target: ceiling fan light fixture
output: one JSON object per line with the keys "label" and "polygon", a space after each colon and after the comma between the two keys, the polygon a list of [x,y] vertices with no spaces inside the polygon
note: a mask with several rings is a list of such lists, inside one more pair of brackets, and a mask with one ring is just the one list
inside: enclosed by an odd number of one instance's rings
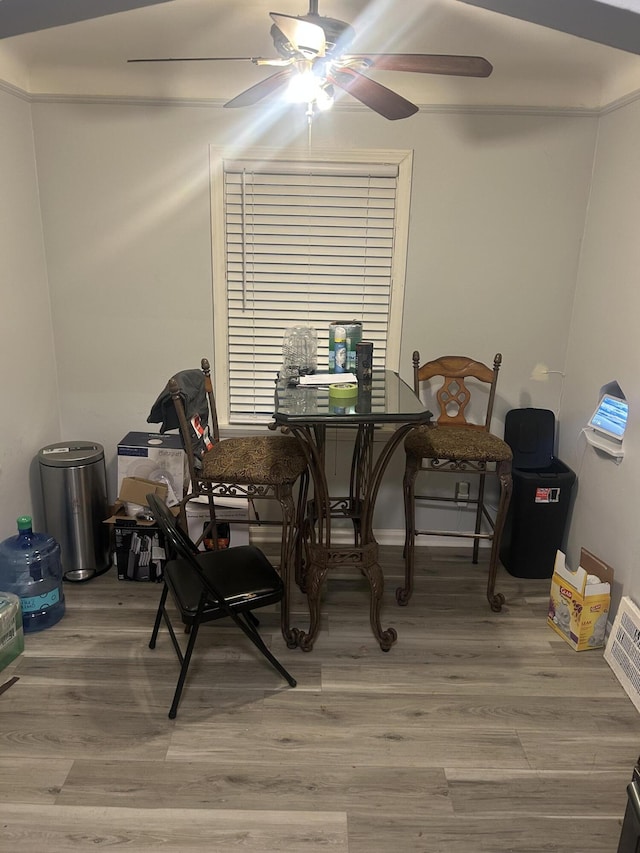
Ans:
{"label": "ceiling fan light fixture", "polygon": [[331,108],[333,104],[333,88],[325,78],[321,78],[315,73],[310,65],[306,65],[292,75],[285,94],[286,99],[292,103],[303,103],[309,105],[316,105],[318,109],[324,111]]}
{"label": "ceiling fan light fixture", "polygon": [[321,86],[316,97],[316,105],[319,111],[326,111],[332,108],[334,104],[334,91],[333,87],[330,83],[326,83]]}

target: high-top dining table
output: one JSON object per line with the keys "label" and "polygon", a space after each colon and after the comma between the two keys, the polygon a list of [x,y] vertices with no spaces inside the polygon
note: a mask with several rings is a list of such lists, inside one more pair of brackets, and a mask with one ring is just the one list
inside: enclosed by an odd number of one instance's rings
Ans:
{"label": "high-top dining table", "polygon": [[[305,503],[307,510],[302,526],[303,549],[296,562],[296,580],[307,595],[310,615],[309,629],[287,628],[284,635],[289,645],[310,652],[320,631],[321,592],[329,569],[351,566],[360,569],[368,581],[370,589],[369,609],[371,629],[382,650],[387,652],[398,637],[393,627],[382,630],[380,614],[384,583],[383,571],[378,561],[378,544],[373,533],[373,518],[376,499],[386,468],[395,449],[412,428],[429,422],[432,416],[407,383],[391,370],[374,370],[370,384],[359,384],[351,396],[341,396],[332,384],[339,378],[331,374],[326,375],[326,386],[312,387],[278,381],[275,395],[274,428],[285,427],[298,439],[306,455],[313,487],[313,498]],[[326,473],[326,434],[328,428],[351,429],[354,437],[348,496],[330,495]],[[349,518],[353,525],[353,545],[334,545],[332,541],[332,519]],[[377,428],[385,439],[380,452],[374,457],[374,433]]]}

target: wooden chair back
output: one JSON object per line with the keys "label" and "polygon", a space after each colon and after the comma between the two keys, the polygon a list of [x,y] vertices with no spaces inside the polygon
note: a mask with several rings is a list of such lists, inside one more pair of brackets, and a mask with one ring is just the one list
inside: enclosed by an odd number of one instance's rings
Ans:
{"label": "wooden chair back", "polygon": [[[415,393],[419,395],[421,384],[435,378],[442,378],[442,383],[434,394],[439,412],[436,421],[439,426],[460,426],[489,431],[493,412],[498,374],[503,356],[499,352],[495,355],[492,369],[483,363],[465,356],[442,356],[420,366],[420,355],[417,350],[412,355]],[[480,424],[470,423],[467,419],[466,411],[472,397],[472,385],[466,384],[469,378],[489,386],[489,391],[484,423]]]}

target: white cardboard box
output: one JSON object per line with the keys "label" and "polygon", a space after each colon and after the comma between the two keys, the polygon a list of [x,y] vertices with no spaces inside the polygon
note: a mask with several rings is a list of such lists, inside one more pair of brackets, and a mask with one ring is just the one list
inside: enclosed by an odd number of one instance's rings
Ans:
{"label": "white cardboard box", "polygon": [[[186,514],[189,537],[195,542],[201,535],[204,527],[210,520],[208,502],[207,497],[200,497],[190,500],[186,505]],[[215,498],[216,518],[219,523],[239,521],[249,522],[249,504],[247,500],[242,498]],[[230,524],[230,546],[249,545],[249,528],[248,523]]]}
{"label": "white cardboard box", "polygon": [[167,505],[172,506],[178,503],[186,493],[189,477],[187,457],[183,447],[181,437],[176,434],[164,434],[140,432],[129,432],[119,443],[117,449],[117,488],[119,493],[124,478],[131,477],[142,478],[157,482],[164,482],[168,487]]}

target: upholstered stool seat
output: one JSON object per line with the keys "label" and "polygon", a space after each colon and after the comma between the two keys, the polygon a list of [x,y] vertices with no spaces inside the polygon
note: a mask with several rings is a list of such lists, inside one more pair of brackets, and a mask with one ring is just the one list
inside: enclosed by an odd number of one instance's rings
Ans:
{"label": "upholstered stool seat", "polygon": [[508,461],[512,459],[512,451],[508,444],[496,436],[481,429],[471,429],[467,427],[436,426],[415,428],[406,438],[404,444],[406,453],[418,457],[454,461],[473,460],[477,462],[487,462]]}
{"label": "upholstered stool seat", "polygon": [[307,463],[299,442],[293,437],[271,435],[231,438],[225,439],[214,444],[212,448],[203,455],[201,475],[209,481],[275,486],[289,484],[293,485],[306,469]]}

